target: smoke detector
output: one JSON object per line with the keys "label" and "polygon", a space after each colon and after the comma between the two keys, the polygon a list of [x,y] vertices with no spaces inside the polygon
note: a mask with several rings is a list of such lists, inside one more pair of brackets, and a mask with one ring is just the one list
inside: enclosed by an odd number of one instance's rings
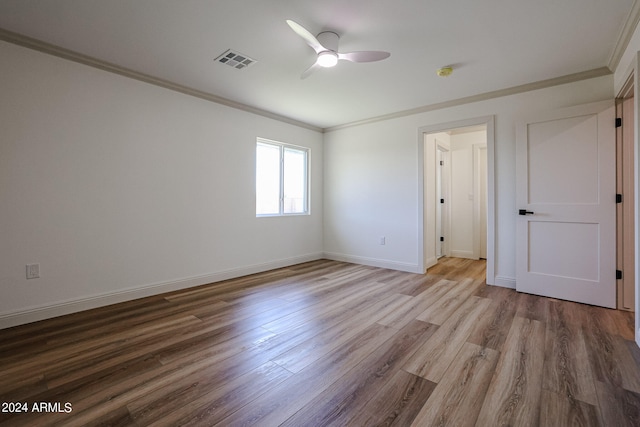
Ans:
{"label": "smoke detector", "polygon": [[446,77],[452,74],[453,70],[454,69],[450,66],[446,66],[441,68],[436,71],[437,75],[441,77]]}

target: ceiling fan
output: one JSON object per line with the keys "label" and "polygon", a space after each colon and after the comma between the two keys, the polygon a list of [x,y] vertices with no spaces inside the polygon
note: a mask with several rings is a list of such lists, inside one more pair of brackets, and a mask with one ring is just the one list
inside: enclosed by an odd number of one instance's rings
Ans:
{"label": "ceiling fan", "polygon": [[304,39],[307,43],[317,54],[316,62],[300,76],[304,79],[321,67],[332,67],[336,65],[339,60],[347,60],[353,62],[371,62],[383,60],[390,56],[390,52],[378,51],[361,51],[342,53],[338,53],[339,35],[334,32],[328,31],[319,33],[317,37],[312,35],[311,33],[299,24],[291,20],[286,20],[287,24],[300,36]]}

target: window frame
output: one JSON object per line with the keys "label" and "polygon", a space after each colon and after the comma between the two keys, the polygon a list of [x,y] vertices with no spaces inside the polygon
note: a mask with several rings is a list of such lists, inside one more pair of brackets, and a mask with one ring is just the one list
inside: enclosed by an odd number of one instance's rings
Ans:
{"label": "window frame", "polygon": [[[257,218],[264,217],[303,216],[310,215],[310,165],[311,149],[307,147],[290,144],[258,137],[256,139],[255,165],[254,169],[255,177],[254,181],[255,189],[255,209]],[[279,177],[279,199],[278,203],[279,209],[279,213],[257,213],[257,207],[258,192],[257,189],[257,148],[261,145],[273,147],[278,147],[279,151],[280,170]],[[304,190],[303,199],[304,210],[301,212],[284,213],[284,177],[285,171],[284,158],[286,149],[292,150],[304,153],[304,177],[305,181],[303,189]]]}

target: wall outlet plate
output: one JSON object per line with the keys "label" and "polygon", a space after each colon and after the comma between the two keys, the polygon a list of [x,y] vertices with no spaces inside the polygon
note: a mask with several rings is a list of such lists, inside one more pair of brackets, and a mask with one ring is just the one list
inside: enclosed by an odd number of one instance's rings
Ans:
{"label": "wall outlet plate", "polygon": [[26,278],[28,279],[32,279],[39,278],[40,276],[39,268],[39,264],[35,263],[37,264],[27,264],[26,267]]}

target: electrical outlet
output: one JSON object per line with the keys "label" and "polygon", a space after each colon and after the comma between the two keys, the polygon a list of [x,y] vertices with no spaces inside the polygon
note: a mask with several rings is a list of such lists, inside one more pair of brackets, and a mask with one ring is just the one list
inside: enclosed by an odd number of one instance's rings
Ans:
{"label": "electrical outlet", "polygon": [[384,237],[380,237],[380,245],[385,245],[386,243],[386,237],[382,236]]}
{"label": "electrical outlet", "polygon": [[27,264],[26,267],[26,279],[35,279],[40,277],[39,266],[39,264],[35,263],[37,264]]}

